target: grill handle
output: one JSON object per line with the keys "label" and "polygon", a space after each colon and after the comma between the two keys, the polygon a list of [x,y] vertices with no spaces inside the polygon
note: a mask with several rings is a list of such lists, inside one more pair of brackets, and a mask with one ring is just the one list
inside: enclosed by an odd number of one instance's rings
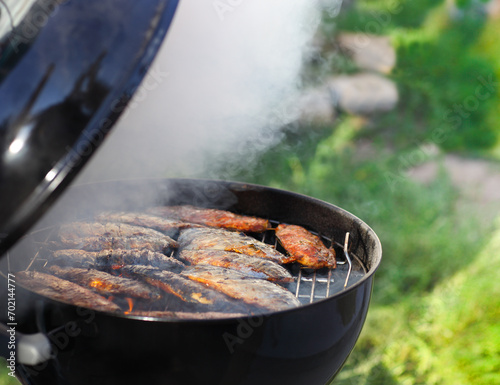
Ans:
{"label": "grill handle", "polygon": [[33,365],[37,365],[46,361],[51,358],[51,346],[48,338],[44,333],[28,334],[23,334],[15,330],[15,326],[9,326],[0,322],[0,356],[6,358],[9,366],[11,366],[12,358],[15,357],[15,364]]}

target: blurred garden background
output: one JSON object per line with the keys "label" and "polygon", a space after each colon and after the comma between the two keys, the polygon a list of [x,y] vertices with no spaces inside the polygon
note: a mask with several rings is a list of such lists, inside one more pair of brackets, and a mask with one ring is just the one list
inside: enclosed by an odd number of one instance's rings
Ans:
{"label": "blurred garden background", "polygon": [[[500,87],[500,9],[499,2],[426,0],[359,0],[345,3],[341,12],[326,12],[304,76],[304,83],[312,88],[310,100],[318,101],[302,122],[288,127],[285,141],[260,158],[254,170],[253,182],[301,192],[341,206],[366,221],[379,234],[384,250],[383,262],[376,276],[372,302],[365,327],[356,347],[334,384],[345,385],[435,384],[444,385],[472,384],[493,385],[500,384],[500,219]],[[396,101],[389,85],[387,91],[366,88],[351,91],[354,96],[362,96],[363,102],[349,100],[346,81],[361,75],[376,76],[392,82],[398,91]],[[359,52],[369,51],[373,40],[388,54],[363,61]],[[329,93],[335,100],[333,112],[320,106],[325,83]],[[240,179],[249,181],[245,171]]]}
{"label": "blurred garden background", "polygon": [[[282,129],[285,140],[258,158],[247,169],[224,172],[228,177],[304,193],[341,206],[366,221],[380,237],[384,251],[383,262],[376,276],[372,302],[364,330],[354,350],[334,384],[343,385],[440,384],[499,385],[500,379],[500,219],[498,215],[500,204],[500,6],[497,1],[453,0],[346,0],[341,10],[326,7],[321,26],[305,65],[303,80],[310,108],[300,120]],[[374,47],[377,43],[384,55],[363,60],[358,56]],[[356,91],[356,80],[368,76],[374,87]],[[5,365],[0,365],[0,385],[11,385],[18,382],[6,376]],[[362,103],[349,97],[350,93],[362,92]]]}

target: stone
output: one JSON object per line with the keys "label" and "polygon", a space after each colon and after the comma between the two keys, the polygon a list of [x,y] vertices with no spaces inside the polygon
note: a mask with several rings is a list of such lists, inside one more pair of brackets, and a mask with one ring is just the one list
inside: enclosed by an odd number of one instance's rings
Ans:
{"label": "stone", "polygon": [[377,74],[369,73],[361,73],[352,75],[341,75],[334,77],[327,82],[332,96],[333,102],[336,107],[353,114],[367,115],[379,112],[386,112],[395,108],[399,99],[399,94],[395,83],[389,79]]}
{"label": "stone", "polygon": [[350,55],[355,63],[362,69],[379,72],[386,74],[390,73],[396,64],[396,52],[389,37],[372,35],[363,33],[343,33],[338,36],[338,40],[340,47]]}
{"label": "stone", "polygon": [[476,214],[480,213],[485,221],[494,219],[500,209],[500,168],[497,162],[481,159],[471,159],[452,154],[446,154],[440,159],[434,159],[412,168],[405,174],[412,180],[426,185],[441,177],[440,173],[442,169],[448,176],[453,186],[457,189],[458,197],[456,204],[457,209],[472,209]]}

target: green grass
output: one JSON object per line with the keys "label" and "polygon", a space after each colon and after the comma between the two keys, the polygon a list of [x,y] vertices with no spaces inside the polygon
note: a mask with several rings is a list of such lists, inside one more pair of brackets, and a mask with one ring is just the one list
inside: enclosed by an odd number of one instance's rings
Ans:
{"label": "green grass", "polygon": [[[402,105],[399,112],[403,112],[404,122],[402,133],[410,133],[422,140],[431,140],[448,150],[488,149],[494,146],[498,139],[498,129],[488,117],[488,112],[493,109],[496,93],[485,87],[481,80],[496,77],[494,65],[488,60],[474,53],[474,46],[484,27],[484,19],[471,15],[470,18],[456,22],[450,21],[440,29],[438,35],[419,30],[417,38],[400,30],[392,36],[397,48],[398,66],[394,73],[393,77],[398,83],[401,93]],[[437,128],[447,133],[444,139],[436,141],[432,136]],[[416,131],[412,121],[416,120],[421,122]],[[442,8],[436,12],[446,12]]]}
{"label": "green grass", "polygon": [[[490,20],[484,27],[482,33],[473,49],[473,53],[487,61],[494,67],[495,74],[497,79],[500,79],[500,44],[498,44],[498,36],[500,36],[500,23],[496,20]],[[498,127],[500,124],[500,116],[497,111],[500,111],[500,88],[497,87],[496,97],[492,101],[491,109],[486,113],[485,120],[489,125]],[[496,146],[492,149],[491,153],[496,159],[500,159],[500,144],[497,140]]]}
{"label": "green grass", "polygon": [[336,23],[339,29],[355,32],[382,34],[390,33],[394,28],[400,27],[409,28],[418,28],[426,19],[429,13],[436,7],[444,3],[444,0],[423,0],[419,1],[405,0],[366,0],[364,1],[357,1],[353,7],[349,9],[346,13],[336,18],[326,18],[327,23]]}
{"label": "green grass", "polygon": [[380,306],[375,302],[360,340],[347,365],[338,378],[338,384],[383,384],[392,383],[379,378],[381,367],[393,383],[426,384],[478,384],[491,385],[500,383],[500,326],[498,322],[500,315],[500,286],[498,282],[497,273],[500,263],[497,250],[500,245],[500,226],[494,231],[489,243],[482,245],[477,254],[470,259],[468,266],[462,269],[447,280],[442,282],[430,293],[400,301],[395,307]]}

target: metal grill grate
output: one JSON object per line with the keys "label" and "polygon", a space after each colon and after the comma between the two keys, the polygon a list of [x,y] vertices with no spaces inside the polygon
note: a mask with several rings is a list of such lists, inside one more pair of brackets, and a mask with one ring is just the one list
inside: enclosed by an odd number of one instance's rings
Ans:
{"label": "metal grill grate", "polygon": [[[337,269],[329,269],[325,268],[317,270],[301,267],[296,264],[289,267],[290,270],[296,281],[288,287],[303,304],[311,303],[326,298],[339,292],[358,281],[367,273],[366,268],[356,255],[348,252],[349,248],[349,233],[346,233],[344,245],[337,242],[316,232],[311,232],[320,237],[325,245],[330,248],[332,247],[336,250],[337,264]],[[273,229],[262,234],[261,241],[273,245],[279,250],[284,251],[274,235]],[[276,221],[270,221],[274,229],[281,223]]]}

